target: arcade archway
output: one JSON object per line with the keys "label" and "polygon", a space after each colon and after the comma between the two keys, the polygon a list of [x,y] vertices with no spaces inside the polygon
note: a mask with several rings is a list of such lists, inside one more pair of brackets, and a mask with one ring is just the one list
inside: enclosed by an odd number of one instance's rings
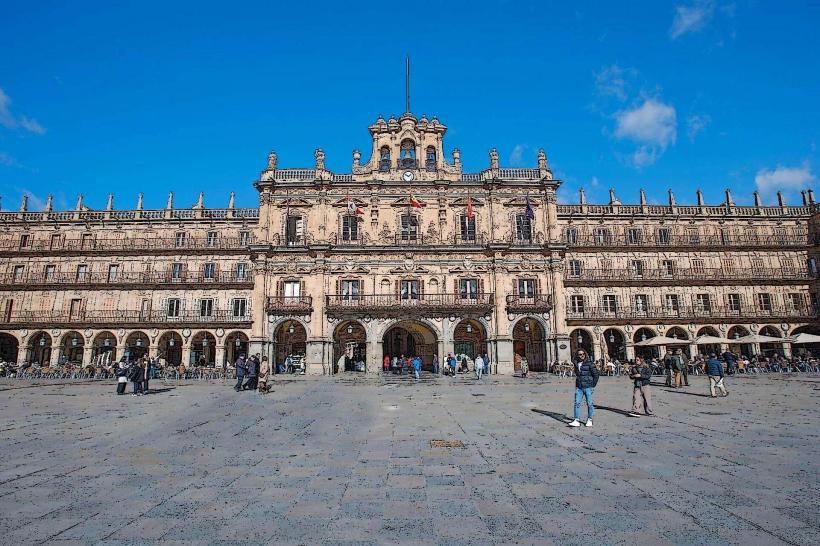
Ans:
{"label": "arcade archway", "polygon": [[0,361],[16,363],[18,358],[19,350],[19,344],[17,339],[12,335],[4,333],[0,333]]}
{"label": "arcade archway", "polygon": [[306,346],[307,335],[305,327],[298,321],[294,320],[286,320],[277,327],[274,334],[275,345],[273,353],[276,365],[284,364],[287,358],[290,357],[292,365],[297,366],[301,366],[304,362],[307,344]]}
{"label": "arcade archway", "polygon": [[735,341],[740,338],[750,335],[750,331],[746,328],[742,326],[734,326],[728,330],[727,335],[728,338],[733,341],[729,346],[729,350],[737,355],[741,355],[749,357],[753,356],[753,344],[742,344]]}
{"label": "arcade archway", "polygon": [[[391,357],[403,357],[421,356],[423,369],[432,369],[432,361],[434,356],[438,354],[438,346],[436,333],[428,326],[420,322],[411,320],[405,320],[397,323],[388,328],[383,337],[383,353]],[[441,360],[441,354],[438,359]]]}
{"label": "arcade archway", "polygon": [[143,332],[137,331],[132,333],[126,338],[125,345],[124,356],[128,362],[137,360],[147,355],[149,344],[149,337]]}
{"label": "arcade archway", "polygon": [[[521,319],[515,323],[513,330],[513,350],[515,354],[522,356],[526,356],[530,371],[538,372],[547,371],[546,354],[545,348],[546,340],[544,329],[538,321],[532,318],[527,317]],[[518,358],[514,358],[514,368],[516,371],[520,370],[520,362]]]}
{"label": "arcade archway", "polygon": [[175,332],[171,331],[165,333],[160,337],[158,345],[158,355],[160,359],[164,359],[168,366],[179,367],[182,363],[182,347],[183,341],[181,336]]}
{"label": "arcade archway", "polygon": [[620,330],[614,328],[610,328],[603,331],[603,339],[606,346],[606,355],[611,360],[618,360],[621,362],[626,362],[626,349],[625,338],[623,334]]}
{"label": "arcade archway", "polygon": [[[644,359],[659,358],[659,348],[656,346],[635,346],[635,355]],[[657,336],[656,332],[650,328],[642,327],[637,330],[633,336],[633,342],[636,343],[648,340]]]}
{"label": "arcade archway", "polygon": [[479,321],[472,319],[465,319],[458,323],[455,328],[453,333],[454,349],[454,355],[459,361],[462,355],[466,355],[469,359],[474,360],[480,354],[482,355],[487,354],[487,336],[485,328]]}
{"label": "arcade archway", "polygon": [[333,373],[345,371],[365,371],[367,360],[366,350],[367,346],[367,337],[365,329],[359,322],[351,320],[342,322],[334,328],[333,339]]}
{"label": "arcade archway", "polygon": [[97,334],[92,342],[93,362],[96,365],[107,364],[112,361],[116,360],[116,353],[117,341],[115,335],[108,331],[104,331]]}
{"label": "arcade archway", "polygon": [[586,330],[578,328],[572,331],[569,336],[570,340],[571,356],[571,360],[575,361],[578,350],[581,349],[585,350],[591,358],[593,355],[593,343],[591,334]]}
{"label": "arcade archway", "polygon": [[239,355],[244,354],[247,358],[249,347],[249,338],[242,332],[234,332],[226,336],[224,352],[225,356],[225,361],[229,364],[235,363]]}
{"label": "arcade archway", "polygon": [[27,361],[30,363],[37,363],[46,367],[50,362],[52,351],[52,338],[48,333],[40,331],[34,334],[31,338],[27,346],[28,352],[28,356]]}
{"label": "arcade archway", "polygon": [[60,361],[75,364],[82,364],[84,352],[84,338],[79,332],[71,331],[63,335],[60,350]]}
{"label": "arcade archway", "polygon": [[[767,356],[782,355],[783,351],[782,342],[774,342],[770,343],[761,343],[760,345],[761,353]],[[760,329],[759,334],[762,335],[771,337],[782,338],[782,333],[779,329],[772,326],[765,326]]]}
{"label": "arcade archway", "polygon": [[192,366],[207,367],[215,367],[216,340],[212,333],[203,331],[197,333],[191,340],[190,363]]}
{"label": "arcade archway", "polygon": [[[721,346],[718,342],[717,344],[701,344],[697,346],[698,353],[705,355],[712,353],[719,356],[721,353]],[[696,337],[705,336],[722,337],[716,329],[711,327],[702,327],[697,332]]]}

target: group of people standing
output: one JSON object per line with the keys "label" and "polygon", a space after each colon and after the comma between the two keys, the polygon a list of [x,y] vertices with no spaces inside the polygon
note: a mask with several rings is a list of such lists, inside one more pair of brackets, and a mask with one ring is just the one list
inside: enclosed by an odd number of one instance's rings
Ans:
{"label": "group of people standing", "polygon": [[263,355],[260,359],[260,353],[253,355],[246,359],[243,352],[238,357],[235,363],[237,381],[233,389],[238,392],[246,390],[257,390],[262,394],[266,394],[271,391],[268,382],[270,371],[268,357]]}
{"label": "group of people standing", "polygon": [[130,363],[124,359],[120,360],[116,366],[115,373],[117,377],[117,395],[124,395],[129,381],[133,384],[133,389],[132,396],[141,396],[148,393],[149,389],[149,381],[153,376],[155,372],[155,362],[149,360],[143,357],[136,360]]}

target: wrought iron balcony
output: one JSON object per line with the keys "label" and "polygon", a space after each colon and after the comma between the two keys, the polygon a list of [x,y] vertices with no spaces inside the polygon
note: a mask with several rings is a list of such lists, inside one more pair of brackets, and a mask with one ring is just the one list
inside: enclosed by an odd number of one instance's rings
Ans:
{"label": "wrought iron balcony", "polygon": [[679,268],[674,270],[662,269],[646,269],[639,271],[632,269],[583,269],[579,272],[565,271],[564,283],[569,286],[593,284],[633,285],[681,283],[702,285],[755,280],[768,284],[806,282],[817,277],[806,270],[775,268],[748,268],[728,270],[721,268],[683,269]]}
{"label": "wrought iron balcony", "polygon": [[617,234],[579,234],[573,237],[564,236],[563,241],[569,248],[602,248],[609,249],[615,247],[655,247],[714,248],[718,249],[729,247],[801,247],[809,246],[808,236],[778,235],[758,235],[753,233],[737,235],[706,235],[672,234],[661,236],[654,232],[640,232],[640,235],[632,236]]}
{"label": "wrought iron balcony", "polygon": [[541,312],[548,312],[552,310],[553,306],[552,297],[549,295],[537,295],[531,296],[507,295],[506,302],[507,311],[512,313]]}
{"label": "wrought iron balcony", "polygon": [[341,294],[326,295],[326,310],[332,314],[343,314],[361,316],[367,315],[378,316],[447,316],[451,315],[460,316],[465,313],[486,314],[492,312],[494,305],[494,295],[490,293],[481,293],[462,296],[461,294],[425,293],[413,295],[416,296],[389,294],[361,294],[357,295]]}
{"label": "wrought iron balcony", "polygon": [[212,326],[222,324],[250,323],[252,319],[250,309],[246,309],[244,314],[234,314],[233,310],[214,310],[209,314],[205,315],[192,311],[184,311],[174,314],[170,314],[164,311],[118,310],[87,310],[72,313],[68,311],[26,311],[0,315],[0,325],[7,325],[20,326],[28,324],[46,327],[70,327],[95,326],[112,327],[118,325],[152,325],[168,327],[180,327],[186,325]]}
{"label": "wrought iron balcony", "polygon": [[0,252],[28,253],[115,252],[136,252],[140,251],[169,252],[179,253],[181,251],[221,251],[242,250],[255,241],[252,237],[218,237],[214,238],[187,236],[179,239],[172,237],[160,238],[138,237],[112,238],[92,238],[88,239],[74,238],[68,238],[57,240],[33,238],[23,246],[18,239],[5,239],[0,242]]}
{"label": "wrought iron balcony", "polygon": [[18,290],[22,287],[29,289],[75,289],[79,287],[90,288],[121,287],[133,288],[139,286],[154,288],[171,288],[183,285],[195,285],[199,287],[214,285],[253,288],[253,277],[249,275],[238,275],[234,272],[215,272],[210,277],[201,272],[186,272],[176,276],[170,273],[152,272],[124,272],[115,274],[102,272],[72,273],[55,272],[50,274],[42,273],[18,275],[10,274],[0,277],[0,290]]}
{"label": "wrought iron balcony", "polygon": [[726,319],[736,321],[754,321],[764,318],[768,319],[777,318],[802,318],[808,320],[818,317],[818,309],[809,305],[804,307],[770,306],[742,306],[738,307],[722,306],[690,306],[668,307],[660,306],[641,309],[623,306],[609,307],[594,307],[574,308],[568,305],[567,312],[567,321],[582,321],[627,322],[663,320],[713,322]]}
{"label": "wrought iron balcony", "polygon": [[266,303],[266,313],[269,315],[291,315],[289,314],[301,315],[310,314],[313,309],[311,296],[304,295],[300,296],[285,296],[281,295],[277,296],[268,297]]}

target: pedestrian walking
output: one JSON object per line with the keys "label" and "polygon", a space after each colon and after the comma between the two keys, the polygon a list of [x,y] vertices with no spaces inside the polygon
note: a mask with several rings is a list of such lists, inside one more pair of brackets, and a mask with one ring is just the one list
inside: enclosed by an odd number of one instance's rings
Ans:
{"label": "pedestrian walking", "polygon": [[149,380],[151,377],[151,365],[150,361],[146,361],[145,358],[142,358],[143,372],[143,377],[142,388],[143,394],[147,394],[149,391]]}
{"label": "pedestrian walking", "polygon": [[235,385],[234,390],[238,392],[241,390],[247,370],[247,364],[245,360],[245,355],[242,353],[240,353],[235,363],[235,368],[237,381]]}
{"label": "pedestrian walking", "polygon": [[484,373],[488,375],[491,373],[491,367],[489,355],[486,352],[483,356],[484,362]]}
{"label": "pedestrian walking", "polygon": [[688,377],[689,373],[689,359],[685,353],[684,354],[679,348],[676,352],[680,355],[682,365],[681,369],[681,373],[683,385],[688,387],[689,385]]}
{"label": "pedestrian walking", "polygon": [[475,367],[475,374],[477,380],[481,380],[482,375],[484,372],[484,368],[485,364],[482,356],[479,354],[476,358],[474,363]]}
{"label": "pedestrian walking", "polygon": [[416,380],[420,379],[420,373],[422,365],[422,360],[420,356],[415,356],[412,360],[412,364],[414,372],[415,378]]}
{"label": "pedestrian walking", "polygon": [[675,349],[666,356],[665,364],[672,374],[671,384],[671,388],[680,388],[683,386],[682,381],[682,373],[683,361],[680,355],[680,349]]}
{"label": "pedestrian walking", "polygon": [[450,353],[448,353],[447,360],[447,364],[450,370],[451,374],[454,378],[456,374],[456,370],[457,362],[454,356]]}
{"label": "pedestrian walking", "polygon": [[736,356],[731,351],[727,350],[723,354],[724,361],[726,362],[726,373],[729,375],[733,375],[735,372],[736,360],[737,362]]}
{"label": "pedestrian walking", "polygon": [[133,389],[132,396],[142,396],[142,385],[144,374],[144,370],[141,366],[140,360],[133,362],[129,371],[129,378],[133,384]]}
{"label": "pedestrian walking", "polygon": [[710,393],[711,397],[717,397],[715,389],[719,389],[723,397],[728,396],[728,392],[724,385],[724,372],[722,363],[716,357],[715,353],[710,353],[706,365],[709,382]]}
{"label": "pedestrian walking", "polygon": [[248,359],[247,372],[247,380],[241,389],[245,390],[256,390],[258,378],[259,365],[260,363],[257,355],[253,355]]}
{"label": "pedestrian walking", "polygon": [[528,377],[528,361],[525,355],[521,355],[520,358],[520,365],[522,379]]}
{"label": "pedestrian walking", "polygon": [[267,384],[268,382],[270,371],[269,361],[267,356],[263,356],[260,363],[258,379],[258,390],[260,394],[267,394],[270,390]]}
{"label": "pedestrian walking", "polygon": [[117,395],[124,395],[127,387],[128,377],[128,367],[124,361],[120,361],[116,366],[117,384]]}
{"label": "pedestrian walking", "polygon": [[599,372],[597,366],[589,357],[585,350],[579,349],[576,356],[575,373],[576,371],[574,411],[574,420],[568,424],[571,427],[577,427],[581,426],[580,419],[580,408],[582,399],[586,400],[587,412],[588,417],[585,426],[589,428],[593,426],[594,407],[593,402],[593,391],[597,384],[599,377]]}
{"label": "pedestrian walking", "polygon": [[439,374],[440,372],[440,368],[439,359],[437,354],[436,353],[433,357],[432,364],[432,370],[434,374]]}
{"label": "pedestrian walking", "polygon": [[630,370],[630,378],[633,379],[633,400],[632,411],[628,414],[632,417],[638,417],[645,413],[648,417],[654,415],[651,399],[651,393],[650,386],[652,374],[652,370],[642,357],[638,357],[635,363]]}

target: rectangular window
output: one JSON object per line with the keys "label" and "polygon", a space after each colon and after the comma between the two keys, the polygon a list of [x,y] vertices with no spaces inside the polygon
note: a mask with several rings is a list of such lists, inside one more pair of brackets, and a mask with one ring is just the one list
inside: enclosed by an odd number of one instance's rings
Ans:
{"label": "rectangular window", "polygon": [[342,280],[341,282],[342,300],[354,301],[359,299],[360,289],[360,280]]}
{"label": "rectangular window", "polygon": [[180,247],[184,247],[186,244],[186,233],[184,232],[177,232],[175,238],[175,246],[179,248]]}
{"label": "rectangular window", "polygon": [[694,273],[699,274],[703,274],[705,271],[705,265],[704,260],[700,259],[693,259],[691,263],[692,263],[692,269]]}
{"label": "rectangular window", "polygon": [[250,233],[246,231],[241,231],[240,234],[239,242],[240,246],[245,246],[249,245],[250,241]]}
{"label": "rectangular window", "polygon": [[14,280],[17,281],[22,281],[24,274],[25,269],[23,265],[18,265],[14,267]]}
{"label": "rectangular window", "polygon": [[602,298],[603,310],[607,313],[617,313],[617,297],[614,295],[604,295]]}
{"label": "rectangular window", "polygon": [[572,295],[570,298],[570,308],[571,312],[580,314],[584,313],[585,307],[585,297],[581,295]]}
{"label": "rectangular window", "polygon": [[55,265],[46,265],[45,268],[45,272],[44,276],[46,281],[53,281],[55,276],[55,269],[56,271]]}
{"label": "rectangular window", "polygon": [[477,279],[459,279],[459,294],[461,299],[477,299],[478,289],[479,284]]}
{"label": "rectangular window", "polygon": [[205,263],[203,269],[203,278],[207,280],[211,280],[215,278],[215,263]]}
{"label": "rectangular window", "polygon": [[657,231],[657,241],[659,245],[669,245],[671,239],[670,232],[669,228],[659,228]]}
{"label": "rectangular window", "polygon": [[81,245],[83,249],[90,249],[93,245],[93,235],[89,233],[84,233],[82,236]]}
{"label": "rectangular window", "polygon": [[206,240],[206,245],[209,247],[213,247],[217,246],[218,239],[218,235],[216,231],[211,231],[207,233]]}
{"label": "rectangular window", "polygon": [[648,295],[643,294],[639,294],[635,296],[635,309],[636,313],[641,314],[645,313],[649,311],[649,300]]}
{"label": "rectangular window", "polygon": [[575,228],[568,228],[565,232],[565,240],[568,245],[576,245],[578,241],[578,230]]}
{"label": "rectangular window", "polygon": [[141,302],[140,313],[140,320],[147,320],[150,315],[151,307],[151,300],[147,299],[143,299]]}
{"label": "rectangular window", "polygon": [[401,280],[400,283],[400,298],[403,300],[415,300],[419,299],[419,292],[420,284],[418,280]]}
{"label": "rectangular window", "polygon": [[51,239],[51,249],[59,249],[61,245],[61,235],[59,234],[52,234]]}
{"label": "rectangular window", "polygon": [[724,272],[733,272],[734,270],[734,260],[730,259],[722,259],[721,261]]}
{"label": "rectangular window", "polygon": [[535,294],[535,279],[518,279],[517,284],[517,290],[519,298],[533,298]]}
{"label": "rectangular window", "polygon": [[688,244],[693,245],[699,245],[700,241],[700,237],[699,232],[697,228],[686,228],[686,235]]}
{"label": "rectangular window", "polygon": [[794,275],[796,270],[794,260],[787,258],[783,258],[781,261],[781,265],[784,275],[790,276]]}
{"label": "rectangular window", "polygon": [[88,269],[87,265],[78,265],[76,272],[76,280],[79,282],[83,282],[87,280]]}
{"label": "rectangular window", "polygon": [[771,294],[767,293],[757,293],[758,307],[759,311],[764,312],[772,312],[772,298]]}
{"label": "rectangular window", "polygon": [[711,312],[712,308],[711,303],[711,299],[709,294],[701,293],[696,295],[696,301],[695,299],[696,308],[698,311],[707,313]]}
{"label": "rectangular window", "polygon": [[293,216],[289,215],[286,219],[286,244],[290,246],[302,244],[304,243],[304,222],[302,216]]}
{"label": "rectangular window", "polygon": [[110,264],[109,267],[108,276],[108,280],[109,282],[113,282],[117,280],[118,279],[119,269],[119,265],[117,264]]}
{"label": "rectangular window", "polygon": [[417,240],[418,230],[418,221],[415,215],[408,214],[406,215],[402,215],[400,219],[400,236],[403,241],[413,241]]}
{"label": "rectangular window", "polygon": [[71,299],[70,304],[69,314],[71,319],[75,319],[79,318],[81,313],[82,307],[82,299]]}
{"label": "rectangular window", "polygon": [[642,230],[638,228],[629,228],[627,231],[627,241],[629,245],[638,245],[642,244]]}
{"label": "rectangular window", "polygon": [[518,214],[516,217],[516,237],[518,241],[524,241],[528,242],[532,240],[532,226],[531,219],[525,214]]}
{"label": "rectangular window", "polygon": [[729,231],[726,229],[721,229],[720,232],[720,240],[722,245],[730,245],[731,243],[731,237]]}
{"label": "rectangular window", "polygon": [[31,239],[29,234],[21,234],[20,239],[20,248],[25,248],[30,246],[30,243]]}
{"label": "rectangular window", "polygon": [[172,263],[171,268],[171,279],[178,280],[182,278],[182,263]]}
{"label": "rectangular window", "polygon": [[630,267],[632,275],[637,278],[642,278],[644,274],[644,262],[640,260],[632,260],[630,263]]}
{"label": "rectangular window", "polygon": [[679,312],[679,299],[677,294],[665,294],[665,307],[667,311],[675,313]]}
{"label": "rectangular window", "polygon": [[665,276],[670,277],[674,275],[675,269],[673,260],[663,260],[661,263],[661,274]]}
{"label": "rectangular window", "polygon": [[294,304],[299,302],[301,297],[301,281],[294,281],[285,281],[283,284],[283,293],[284,299],[286,304]]}
{"label": "rectangular window", "polygon": [[611,245],[612,240],[611,231],[607,228],[596,228],[594,232],[595,244],[599,246],[606,246]]}
{"label": "rectangular window", "polygon": [[733,313],[740,313],[742,305],[741,295],[736,293],[731,293],[727,295],[727,303],[729,311]]}
{"label": "rectangular window", "polygon": [[200,313],[200,317],[213,317],[213,306],[214,300],[210,298],[200,299],[200,304],[199,309]]}
{"label": "rectangular window", "polygon": [[787,309],[792,310],[802,310],[804,301],[801,293],[789,293],[785,295]]}
{"label": "rectangular window", "polygon": [[764,267],[764,263],[762,258],[753,258],[751,264],[752,269],[753,273],[758,275],[762,274]]}
{"label": "rectangular window", "polygon": [[236,263],[236,278],[240,280],[245,280],[247,277],[247,263]]}
{"label": "rectangular window", "polygon": [[460,218],[460,233],[462,241],[476,241],[476,230],[475,217],[469,217],[463,214]]}
{"label": "rectangular window", "polygon": [[568,263],[568,270],[569,276],[574,277],[580,277],[582,270],[582,262],[579,260],[570,260]]}
{"label": "rectangular window", "polygon": [[167,300],[167,316],[170,317],[175,318],[180,316],[181,302],[180,298],[172,298]]}
{"label": "rectangular window", "polygon": [[4,315],[3,314],[6,323],[11,322],[12,318],[13,311],[14,305],[14,300],[8,300],[5,302]]}
{"label": "rectangular window", "polygon": [[247,317],[247,300],[243,298],[238,298],[233,300],[232,305],[232,311],[233,317]]}
{"label": "rectangular window", "polygon": [[358,241],[358,218],[354,215],[347,215],[342,217],[342,239],[345,241]]}

